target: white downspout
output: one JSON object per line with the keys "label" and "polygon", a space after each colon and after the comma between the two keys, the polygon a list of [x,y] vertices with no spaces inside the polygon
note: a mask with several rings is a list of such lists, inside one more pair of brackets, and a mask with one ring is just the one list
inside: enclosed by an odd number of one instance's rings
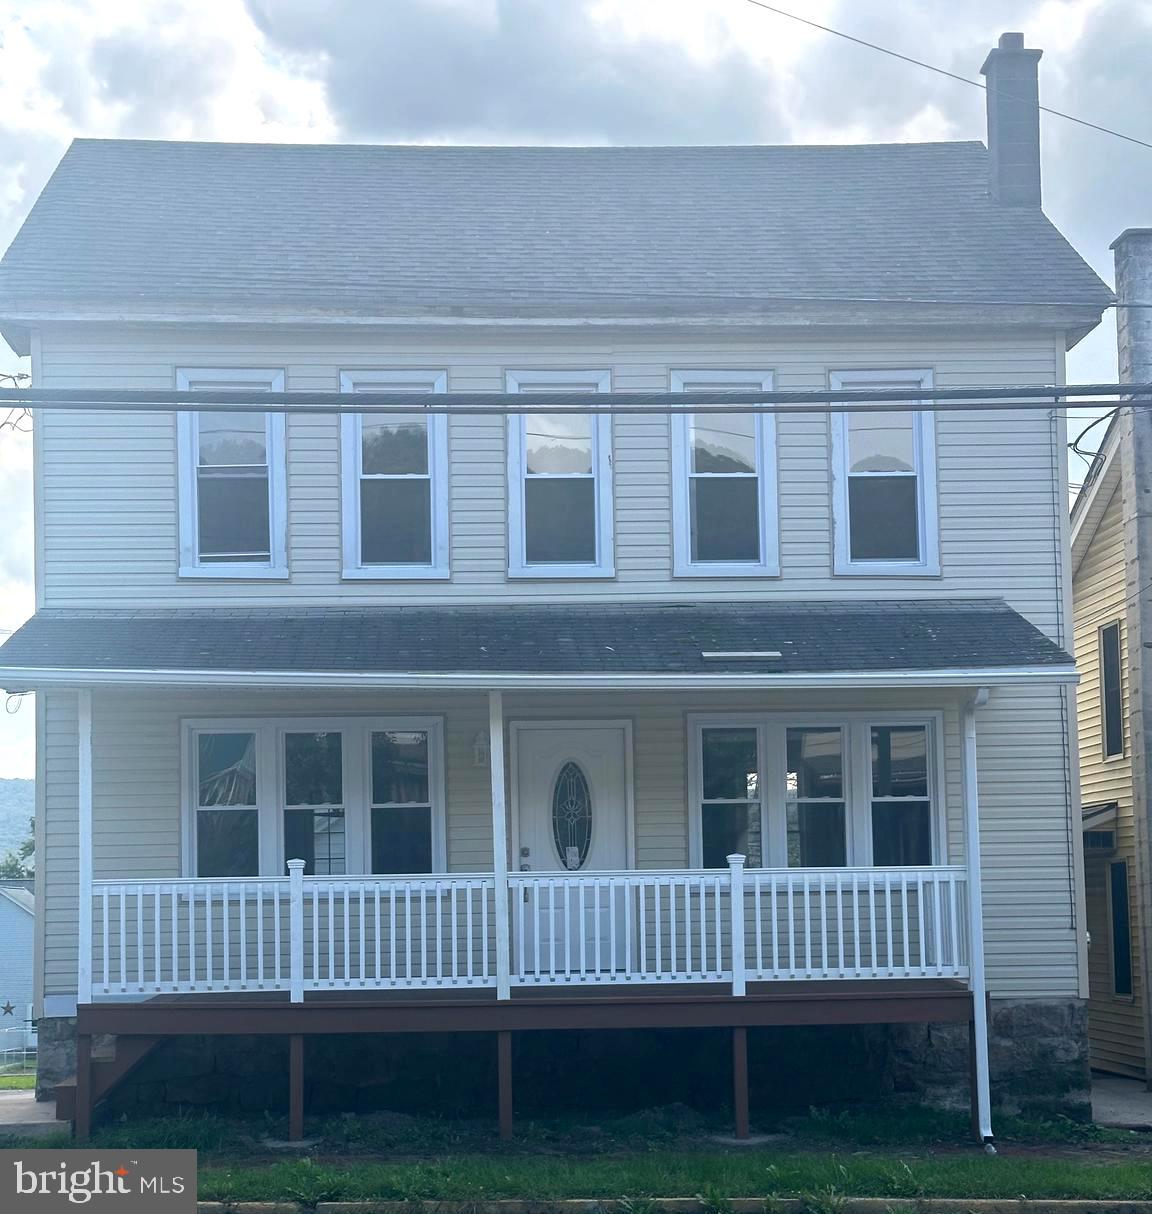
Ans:
{"label": "white downspout", "polygon": [[503,703],[501,691],[490,691],[488,696],[489,712],[489,737],[492,820],[497,997],[502,1000],[510,998],[510,965],[511,951],[510,928],[510,904],[508,878],[508,852]]}
{"label": "white downspout", "polygon": [[989,690],[981,687],[963,707],[963,755],[966,853],[968,876],[969,950],[970,989],[973,1001],[973,1029],[974,1033],[976,1102],[978,1133],[989,1151],[993,1151],[992,1140],[989,1056],[989,1034],[984,953],[976,726],[976,711],[988,702]]}
{"label": "white downspout", "polygon": [[93,935],[92,912],[93,850],[92,709],[92,692],[82,688],[77,694],[78,758],[77,792],[78,860],[78,895],[79,899],[77,975],[77,1000],[80,1005],[92,1002],[92,947]]}

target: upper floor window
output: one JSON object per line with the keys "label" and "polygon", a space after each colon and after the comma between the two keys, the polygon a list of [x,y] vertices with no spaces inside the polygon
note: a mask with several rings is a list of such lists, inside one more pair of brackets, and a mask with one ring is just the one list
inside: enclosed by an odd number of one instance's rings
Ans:
{"label": "upper floor window", "polygon": [[[180,477],[179,510],[180,575],[187,577],[287,577],[287,515],[284,414],[207,410],[177,413]],[[282,371],[231,368],[177,370],[178,390],[228,391],[285,390]]]}
{"label": "upper floor window", "polygon": [[[444,414],[346,414],[341,420],[342,465],[343,569],[345,578],[447,578],[449,573],[448,418]],[[444,393],[448,384],[444,370],[373,370],[341,373],[342,392],[389,391]]]}
{"label": "upper floor window", "polygon": [[1100,691],[1101,703],[1101,727],[1104,758],[1122,756],[1125,752],[1125,736],[1122,687],[1121,635],[1119,622],[1114,622],[1099,628]]}
{"label": "upper floor window", "polygon": [[427,873],[446,869],[442,722],[437,718],[327,718],[314,720],[253,720],[189,722],[186,748],[191,804],[188,822],[186,875],[205,877],[283,876],[288,859],[304,859],[308,875]]}
{"label": "upper floor window", "polygon": [[[937,509],[934,423],[931,411],[886,410],[880,405],[862,410],[832,415],[834,546],[834,573],[860,575],[934,575],[940,573]],[[831,389],[856,390],[931,388],[931,371],[846,371],[831,373]]]}
{"label": "upper floor window", "polygon": [[[610,416],[568,413],[533,413],[508,417],[508,475],[509,577],[563,577],[610,576],[614,573],[611,426]],[[507,391],[583,393],[609,391],[611,378],[607,371],[508,371]]]}
{"label": "upper floor window", "polygon": [[[775,418],[770,414],[709,412],[698,414],[677,414],[672,417],[674,569],[676,576],[763,576],[779,574]],[[726,371],[680,371],[671,373],[671,390],[772,390],[773,378],[770,372]]]}
{"label": "upper floor window", "polygon": [[699,826],[691,861],[709,869],[725,867],[728,854],[745,854],[749,867],[926,866],[942,860],[945,848],[939,824],[938,776],[933,739],[938,735],[939,719],[869,719],[860,714],[806,722],[775,714],[693,717],[696,820]]}

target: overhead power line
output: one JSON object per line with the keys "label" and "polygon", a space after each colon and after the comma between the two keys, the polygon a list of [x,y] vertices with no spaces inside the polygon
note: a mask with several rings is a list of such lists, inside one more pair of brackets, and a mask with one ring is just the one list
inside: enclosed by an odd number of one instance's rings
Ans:
{"label": "overhead power line", "polygon": [[[904,62],[932,72],[958,82],[987,91],[987,86],[983,82],[957,74],[935,65],[809,19],[767,3],[763,0],[745,0],[751,5]],[[1073,123],[1152,150],[1152,143],[1045,105],[1038,105],[1041,111]]]}
{"label": "overhead power line", "polygon": [[1099,384],[941,389],[912,387],[790,391],[689,389],[684,391],[610,392],[603,393],[570,391],[430,393],[426,391],[383,391],[377,392],[222,390],[159,390],[0,388],[0,407],[55,411],[156,413],[161,412],[268,412],[334,414],[576,414],[795,413],[799,412],[844,413],[873,410],[880,404],[888,412],[1021,411],[1132,404],[1152,408],[1152,384]]}

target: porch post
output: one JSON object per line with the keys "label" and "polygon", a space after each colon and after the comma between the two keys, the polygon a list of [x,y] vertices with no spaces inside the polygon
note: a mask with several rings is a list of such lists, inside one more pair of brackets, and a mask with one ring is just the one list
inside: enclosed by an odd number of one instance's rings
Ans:
{"label": "porch post", "polygon": [[92,945],[93,935],[92,912],[93,848],[92,735],[91,690],[83,689],[77,692],[78,750],[78,849],[79,905],[77,979],[77,999],[80,1004],[90,1003],[92,998]]}
{"label": "porch post", "polygon": [[982,687],[963,708],[963,756],[965,807],[965,827],[968,888],[970,990],[972,997],[972,1031],[975,1108],[978,1136],[988,1145],[992,1140],[989,1061],[989,1025],[984,956],[982,894],[976,730],[976,710],[988,702],[988,690]]}
{"label": "porch post", "polygon": [[730,871],[731,966],[732,972],[732,992],[734,996],[744,996],[746,991],[745,915],[744,896],[744,868],[746,857],[741,854],[733,854],[726,857]]}
{"label": "porch post", "polygon": [[294,1003],[302,1003],[304,996],[304,921],[303,894],[303,873],[307,863],[301,859],[287,860],[289,875],[289,958],[290,1000]]}
{"label": "porch post", "polygon": [[498,999],[510,999],[510,905],[508,881],[508,835],[507,831],[504,728],[502,693],[498,691],[489,691],[490,770],[492,818],[494,893],[497,995]]}

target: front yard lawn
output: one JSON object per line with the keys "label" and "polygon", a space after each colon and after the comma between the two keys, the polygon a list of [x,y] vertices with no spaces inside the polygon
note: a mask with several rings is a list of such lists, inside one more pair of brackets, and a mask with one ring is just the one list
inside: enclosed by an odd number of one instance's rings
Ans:
{"label": "front yard lawn", "polygon": [[35,1074],[0,1074],[0,1091],[13,1090],[30,1090],[35,1088],[36,1080]]}

